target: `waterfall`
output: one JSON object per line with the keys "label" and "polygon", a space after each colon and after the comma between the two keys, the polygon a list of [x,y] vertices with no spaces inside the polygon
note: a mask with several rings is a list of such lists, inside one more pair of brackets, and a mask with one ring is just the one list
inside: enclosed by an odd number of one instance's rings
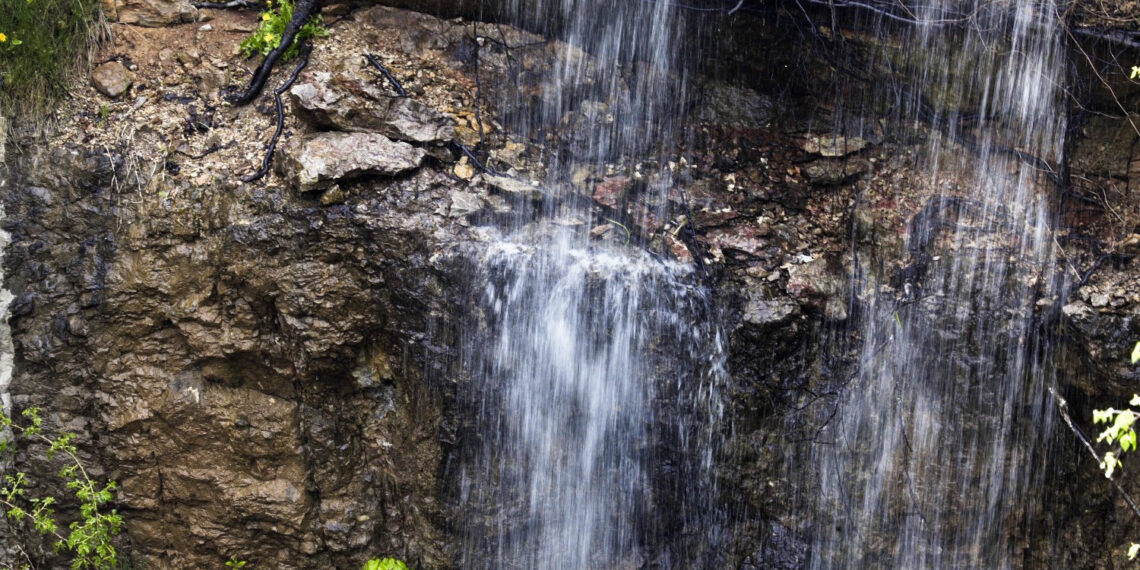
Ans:
{"label": "waterfall", "polygon": [[[1043,474],[1043,459],[1053,419],[1046,390],[1054,378],[1045,358],[1048,347],[1036,330],[1038,314],[1056,297],[1048,200],[1053,190],[1049,165],[1061,164],[1065,126],[1062,99],[1065,81],[1065,63],[1057,7],[1052,0],[1019,0],[1011,2],[930,2],[916,16],[922,21],[902,44],[913,47],[908,62],[890,62],[913,72],[913,77],[889,88],[900,111],[899,129],[925,122],[932,138],[919,160],[928,201],[907,227],[905,268],[882,271],[865,286],[867,307],[855,327],[862,341],[857,374],[842,387],[837,411],[812,455],[821,484],[811,568],[1012,568],[1022,560]],[[873,275],[875,263],[890,269],[891,260],[874,260],[861,251],[864,273]]]}
{"label": "waterfall", "polygon": [[[0,289],[0,412],[7,414],[11,412],[11,399],[8,389],[12,379],[15,351],[8,322],[9,312],[9,307],[13,299],[12,293],[4,287]],[[4,116],[0,116],[0,170],[5,170],[8,121]],[[0,230],[0,286],[1,288],[4,280],[3,259],[11,240],[11,236],[5,230]],[[8,185],[11,177],[5,176],[0,178],[0,192],[9,191]],[[0,206],[0,221],[4,218],[3,206]],[[0,437],[6,435],[0,432]]]}
{"label": "waterfall", "polygon": [[[567,200],[559,208],[546,208],[539,219],[527,208],[490,241],[471,247],[470,314],[461,339],[461,406],[475,413],[461,439],[460,508],[463,513],[460,568],[582,569],[587,568],[683,567],[708,555],[703,545],[715,540],[711,432],[719,414],[715,392],[723,374],[723,351],[708,296],[692,266],[663,260],[630,243],[605,245],[588,234],[599,221],[581,201]],[[547,143],[544,190],[569,186],[573,171],[585,168],[597,174],[622,170],[631,158],[669,146],[676,134],[672,122],[681,113],[683,96],[674,38],[680,24],[668,3],[621,0],[513,0],[500,19],[562,38],[563,55],[542,88],[542,103],[505,120],[522,138]],[[671,180],[647,183],[645,191],[661,212]]]}

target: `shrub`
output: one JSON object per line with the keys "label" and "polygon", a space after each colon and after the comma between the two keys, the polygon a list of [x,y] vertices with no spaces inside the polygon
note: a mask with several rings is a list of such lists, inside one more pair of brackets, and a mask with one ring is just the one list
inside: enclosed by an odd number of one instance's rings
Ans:
{"label": "shrub", "polygon": [[[70,524],[65,535],[55,519],[54,507],[59,501],[53,496],[29,497],[30,477],[24,472],[4,473],[0,494],[0,506],[13,523],[28,523],[37,534],[54,536],[56,552],[70,552],[72,556],[71,568],[105,570],[120,568],[119,554],[113,544],[113,539],[122,530],[122,518],[115,510],[105,511],[104,507],[112,500],[116,485],[113,480],[101,485],[91,479],[73,443],[76,434],[68,433],[52,438],[44,434],[40,409],[32,407],[23,411],[21,422],[0,413],[0,453],[13,453],[19,440],[47,445],[44,457],[47,461],[59,460],[64,464],[58,474],[79,502],[80,518]],[[19,549],[34,567],[28,548]]]}

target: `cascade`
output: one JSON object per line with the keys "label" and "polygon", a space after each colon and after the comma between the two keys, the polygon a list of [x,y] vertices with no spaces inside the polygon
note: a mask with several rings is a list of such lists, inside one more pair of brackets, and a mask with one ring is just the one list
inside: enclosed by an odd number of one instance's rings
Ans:
{"label": "cascade", "polygon": [[[459,565],[464,568],[579,569],[589,567],[671,567],[707,556],[700,545],[715,540],[710,433],[718,414],[714,389],[723,375],[723,352],[705,291],[693,267],[666,261],[630,245],[599,245],[588,233],[599,221],[571,199],[556,211],[522,211],[489,244],[472,247],[471,322],[464,326],[460,363],[469,384],[461,388],[463,408],[475,411],[461,448],[468,449],[459,478],[461,510],[466,514]],[[549,36],[562,38],[565,57],[543,86],[543,102],[507,119],[514,133],[549,144],[543,192],[566,188],[574,170],[611,171],[632,155],[667,147],[676,135],[671,122],[682,112],[682,71],[673,40],[680,24],[668,3],[619,0],[512,0],[506,22],[543,27]],[[646,188],[661,211],[670,181],[662,179]],[[571,115],[585,118],[567,127]]]}
{"label": "cascade", "polygon": [[[820,485],[811,568],[1014,568],[1024,553],[1030,518],[1041,505],[1034,497],[1044,475],[1043,462],[1053,419],[1047,388],[1053,380],[1045,342],[1035,329],[1043,301],[1056,296],[1048,199],[1053,189],[1047,164],[1060,164],[1065,127],[1061,98],[1065,82],[1065,63],[1054,1],[1021,0],[1000,3],[944,1],[926,3],[904,44],[914,47],[907,62],[890,62],[915,73],[890,88],[887,98],[899,109],[899,129],[925,122],[932,134],[918,165],[926,174],[929,200],[907,229],[908,270],[892,281],[884,270],[864,284],[868,305],[854,326],[862,338],[857,372],[842,388],[834,417],[812,454]],[[891,264],[861,251],[864,274]]]}

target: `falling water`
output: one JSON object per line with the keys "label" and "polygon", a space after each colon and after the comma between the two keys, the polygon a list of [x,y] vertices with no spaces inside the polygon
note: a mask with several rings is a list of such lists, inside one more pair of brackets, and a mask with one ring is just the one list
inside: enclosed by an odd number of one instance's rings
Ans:
{"label": "falling water", "polygon": [[[539,221],[526,209],[500,235],[472,248],[471,316],[462,345],[462,367],[469,379],[463,408],[478,411],[461,445],[471,455],[462,459],[459,496],[464,514],[460,567],[550,569],[669,567],[702,559],[702,547],[715,539],[711,502],[711,426],[717,419],[715,386],[723,375],[723,353],[705,291],[692,267],[663,260],[629,243],[606,245],[591,241],[588,230],[596,224],[590,210],[569,199],[562,208],[547,208]],[[515,134],[548,144],[543,189],[568,186],[573,170],[585,168],[600,176],[621,167],[623,160],[670,144],[683,99],[673,39],[679,24],[668,3],[621,0],[512,0],[502,19],[561,38],[563,54],[542,87],[542,103],[506,120]],[[670,182],[662,179],[645,190],[664,198]]]}
{"label": "falling water", "polygon": [[689,266],[662,262],[647,254],[616,249],[593,249],[564,243],[557,247],[502,241],[489,248],[480,261],[486,283],[481,302],[491,329],[482,337],[483,351],[471,355],[467,367],[478,371],[482,449],[466,480],[465,500],[479,512],[491,512],[488,518],[470,521],[468,550],[462,568],[576,569],[590,567],[640,567],[644,561],[669,562],[661,556],[675,547],[664,541],[707,529],[680,528],[697,522],[683,517],[691,509],[711,457],[686,455],[694,427],[682,420],[697,409],[691,405],[707,396],[697,391],[719,372],[718,339],[701,320],[707,317],[707,304]]}
{"label": "falling water", "polygon": [[[4,288],[0,288],[0,411],[6,414],[11,412],[11,399],[8,390],[12,377],[15,351],[8,322],[9,312],[9,307],[13,299],[12,293]],[[0,170],[4,169],[3,165],[6,157],[5,152],[8,124],[6,118],[0,116]],[[11,237],[6,231],[0,230],[0,262],[3,262],[3,255],[11,241]],[[0,192],[7,192],[10,177],[4,176],[0,178]],[[3,283],[4,273],[0,264],[0,287]],[[4,215],[3,208],[0,206],[0,220]],[[0,432],[0,439],[5,435]]]}
{"label": "falling water", "polygon": [[858,372],[842,392],[835,418],[826,430],[828,442],[813,451],[822,486],[813,550],[812,568],[1011,568],[1024,556],[1027,521],[1039,504],[1034,496],[1042,477],[1041,461],[1052,421],[1046,394],[1053,372],[1040,361],[1045,349],[1034,327],[1038,299],[1053,298],[1053,257],[1048,200],[1051,189],[1049,164],[1060,164],[1065,127],[1061,104],[1065,65],[1053,0],[1006,2],[930,2],[907,46],[918,46],[908,64],[918,77],[895,88],[899,106],[912,109],[902,122],[925,122],[933,135],[921,165],[931,189],[926,207],[911,221],[906,242],[909,266],[870,284],[869,305],[858,326],[863,342]]}

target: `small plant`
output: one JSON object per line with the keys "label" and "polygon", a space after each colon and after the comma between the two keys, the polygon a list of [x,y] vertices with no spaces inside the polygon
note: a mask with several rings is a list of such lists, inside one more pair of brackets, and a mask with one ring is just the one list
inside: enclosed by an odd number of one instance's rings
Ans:
{"label": "small plant", "polygon": [[62,456],[64,465],[58,474],[79,501],[80,519],[70,524],[66,535],[61,533],[52,508],[58,501],[52,496],[28,497],[29,477],[23,472],[4,474],[0,494],[0,504],[8,518],[15,522],[28,521],[40,535],[53,535],[56,539],[55,548],[57,552],[69,551],[72,555],[71,569],[87,569],[108,570],[120,567],[119,555],[112,542],[122,529],[122,520],[115,510],[100,510],[112,500],[116,484],[112,480],[101,486],[91,479],[73,444],[75,433],[65,433],[53,439],[44,434],[40,408],[31,407],[21,412],[25,422],[19,422],[0,412],[0,453],[12,452],[17,438],[48,445],[45,456],[50,461]]}
{"label": "small plant", "polygon": [[231,568],[243,568],[247,565],[247,561],[243,560],[239,560],[236,556],[231,556],[229,560],[225,564],[226,567]]}
{"label": "small plant", "polygon": [[[1106,477],[1111,479],[1115,473],[1121,470],[1121,464],[1120,455],[1137,449],[1137,436],[1134,426],[1136,421],[1140,414],[1135,408],[1140,408],[1140,395],[1134,394],[1129,403],[1130,409],[1118,410],[1111,408],[1093,411],[1093,418],[1094,424],[1107,424],[1106,428],[1098,435],[1097,442],[1106,441],[1111,445],[1116,443],[1119,447],[1119,455],[1113,451],[1106,451],[1100,463],[1100,467],[1104,472]],[[1131,543],[1127,553],[1129,560],[1135,560],[1140,553],[1140,543]],[[1137,341],[1131,354],[1131,362],[1134,366],[1140,359],[1140,342]]]}
{"label": "small plant", "polygon": [[361,570],[409,570],[408,566],[403,561],[393,558],[375,558],[367,561]]}
{"label": "small plant", "polygon": [[[293,17],[294,0],[267,0],[268,10],[261,13],[261,20],[258,29],[239,46],[246,58],[251,57],[255,54],[266,55],[280,45],[281,39],[287,25]],[[322,17],[318,15],[309,18],[298,32],[293,42],[282,55],[282,60],[287,61],[295,58],[299,53],[301,43],[307,39],[328,36],[328,30],[324,27]]]}

